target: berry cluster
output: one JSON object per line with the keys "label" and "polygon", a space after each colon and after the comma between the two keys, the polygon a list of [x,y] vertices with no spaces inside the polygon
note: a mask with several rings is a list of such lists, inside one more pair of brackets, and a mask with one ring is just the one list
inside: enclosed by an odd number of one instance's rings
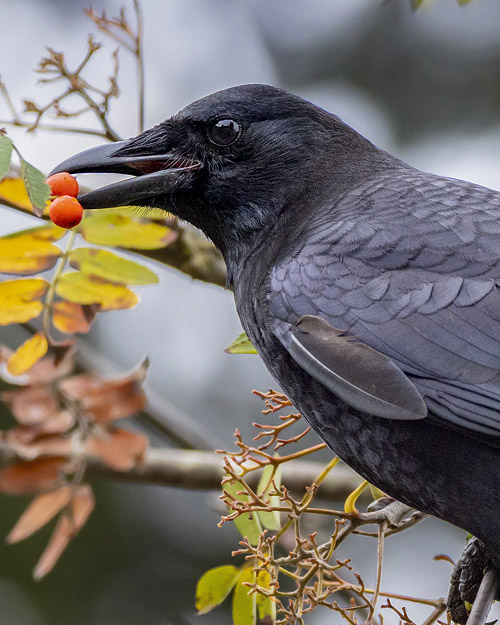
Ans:
{"label": "berry cluster", "polygon": [[67,172],[61,172],[49,177],[46,181],[50,188],[53,196],[56,196],[51,204],[49,213],[51,221],[56,225],[67,229],[72,228],[81,222],[83,215],[83,208],[76,198],[78,194],[79,188],[78,182],[72,175]]}

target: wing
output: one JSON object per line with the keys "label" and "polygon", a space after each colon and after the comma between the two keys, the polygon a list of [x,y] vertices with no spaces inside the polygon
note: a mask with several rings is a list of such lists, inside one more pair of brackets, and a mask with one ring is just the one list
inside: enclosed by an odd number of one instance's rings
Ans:
{"label": "wing", "polygon": [[313,377],[350,405],[359,410],[382,418],[411,420],[424,418],[427,414],[427,409],[421,395],[403,372],[394,363],[390,358],[334,328],[320,317],[307,315],[300,318],[287,332],[283,332],[283,326],[276,325],[275,332],[296,362]]}
{"label": "wing", "polygon": [[404,170],[400,174],[359,188],[343,197],[331,211],[318,211],[310,222],[305,244],[290,258],[277,265],[273,271],[269,307],[276,320],[295,324],[302,315],[315,315],[388,357],[407,374],[423,396],[432,414],[460,426],[477,431],[500,435],[500,202],[499,193],[469,183],[436,177],[411,170]]}

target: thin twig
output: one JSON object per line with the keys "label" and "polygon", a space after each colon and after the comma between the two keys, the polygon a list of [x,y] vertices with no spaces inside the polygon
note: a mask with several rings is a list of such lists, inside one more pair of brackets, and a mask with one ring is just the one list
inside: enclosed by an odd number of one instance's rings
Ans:
{"label": "thin twig", "polygon": [[139,119],[139,132],[144,131],[145,103],[145,86],[144,82],[145,78],[143,52],[142,48],[143,34],[143,22],[142,13],[139,0],[133,0],[134,8],[136,14],[137,26],[137,31],[135,39],[136,48],[135,50],[135,54],[137,58],[138,74]]}

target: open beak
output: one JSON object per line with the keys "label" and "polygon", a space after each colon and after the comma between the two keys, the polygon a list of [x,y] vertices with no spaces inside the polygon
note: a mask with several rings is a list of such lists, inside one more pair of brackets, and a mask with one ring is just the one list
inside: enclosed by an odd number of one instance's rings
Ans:
{"label": "open beak", "polygon": [[96,172],[103,173],[120,173],[135,176],[94,190],[79,196],[79,200],[84,209],[95,209],[137,204],[145,205],[155,197],[169,195],[183,185],[192,173],[201,168],[202,164],[198,161],[181,157],[173,152],[151,153],[145,145],[140,149],[128,150],[129,141],[121,141],[92,148],[75,155],[60,163],[51,171],[50,175],[61,172],[78,173]]}

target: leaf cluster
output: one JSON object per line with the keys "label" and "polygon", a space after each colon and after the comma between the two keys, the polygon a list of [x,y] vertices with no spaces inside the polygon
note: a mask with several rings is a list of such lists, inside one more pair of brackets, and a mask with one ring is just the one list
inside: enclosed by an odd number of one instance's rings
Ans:
{"label": "leaf cluster", "polygon": [[[159,282],[157,275],[147,267],[101,246],[156,250],[176,240],[176,233],[166,226],[149,219],[139,219],[126,208],[85,215],[80,225],[70,232],[50,223],[26,229],[0,237],[0,287],[0,325],[28,324],[30,337],[14,350],[0,344],[0,377],[13,388],[0,394],[0,399],[10,410],[17,425],[0,434],[0,457],[11,464],[0,471],[0,492],[16,495],[29,493],[36,495],[7,538],[11,544],[23,540],[57,517],[54,532],[34,571],[34,579],[40,579],[50,571],[70,541],[84,525],[94,506],[92,488],[84,479],[89,459],[97,458],[115,471],[127,471],[140,465],[149,442],[144,435],[116,426],[115,421],[144,410],[146,401],[142,386],[146,365],[124,378],[105,380],[96,374],[76,374],[74,334],[88,332],[97,313],[129,309],[139,303],[138,295],[130,288]],[[50,192],[40,171],[21,159],[22,178],[7,176],[15,146],[5,134],[0,134],[0,200],[39,213],[46,212]]]}

